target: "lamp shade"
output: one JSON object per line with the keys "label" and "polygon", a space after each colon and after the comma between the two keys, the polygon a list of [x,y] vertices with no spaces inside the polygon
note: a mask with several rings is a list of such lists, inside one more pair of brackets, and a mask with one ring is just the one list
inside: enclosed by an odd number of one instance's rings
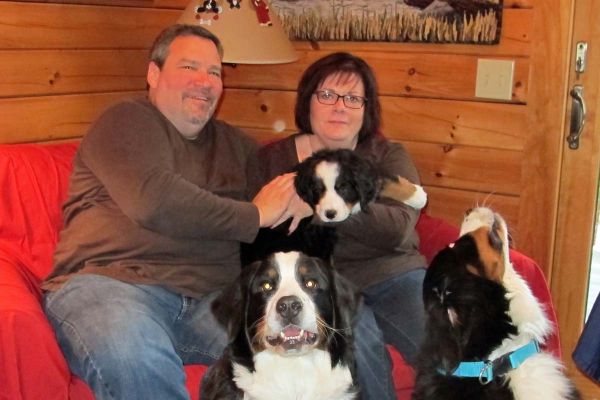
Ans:
{"label": "lamp shade", "polygon": [[191,0],[178,21],[179,24],[200,25],[215,34],[221,41],[224,51],[223,62],[235,64],[274,64],[292,62],[299,58],[292,44],[284,30],[275,12],[269,9],[266,0],[214,0],[210,1]]}

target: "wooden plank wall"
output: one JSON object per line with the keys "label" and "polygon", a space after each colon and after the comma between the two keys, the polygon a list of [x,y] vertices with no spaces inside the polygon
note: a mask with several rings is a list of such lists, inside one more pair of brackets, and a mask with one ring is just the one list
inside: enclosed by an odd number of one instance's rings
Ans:
{"label": "wooden plank wall", "polygon": [[[307,64],[328,53],[340,50],[351,51],[366,59],[377,73],[381,91],[385,134],[391,139],[404,143],[414,158],[430,196],[429,213],[458,224],[465,209],[477,204],[487,203],[502,212],[514,229],[517,248],[520,228],[517,220],[521,210],[522,176],[525,143],[529,140],[528,103],[534,0],[505,0],[501,42],[496,46],[409,44],[404,43],[300,42],[295,44],[301,56],[297,63],[272,66],[226,66],[225,71],[225,92],[218,116],[263,139],[280,137],[294,131],[292,114],[296,83]],[[0,143],[43,142],[80,137],[91,121],[111,103],[144,91],[147,51],[153,39],[162,28],[176,21],[187,0],[57,0],[53,1],[0,1]],[[509,59],[515,61],[515,75],[512,100],[508,102],[482,101],[474,97],[477,58]]]}

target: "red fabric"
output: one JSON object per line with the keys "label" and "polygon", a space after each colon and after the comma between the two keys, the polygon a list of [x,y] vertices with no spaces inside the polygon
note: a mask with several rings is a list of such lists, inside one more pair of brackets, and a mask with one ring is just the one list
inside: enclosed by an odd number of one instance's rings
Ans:
{"label": "red fabric", "polygon": [[430,263],[436,254],[450,243],[457,239],[459,234],[459,229],[438,218],[432,217],[422,212],[416,226],[416,227],[420,240],[419,250],[426,258],[428,264]]}
{"label": "red fabric", "polygon": [[[40,304],[41,296],[38,283],[50,272],[52,254],[61,226],[61,205],[65,197],[73,156],[77,147],[75,142],[51,145],[0,145],[0,259],[0,400],[21,400],[56,399],[93,400],[93,395],[85,383],[70,373]],[[421,239],[421,250],[429,262],[440,249],[457,238],[458,229],[441,220],[422,214],[417,226]],[[539,268],[535,262],[520,253],[511,251],[511,258],[516,268],[531,285],[534,293],[545,305],[551,320],[556,321],[547,285]],[[402,400],[410,399],[415,374],[398,353],[390,347],[394,367],[393,372],[398,398]],[[187,387],[193,400],[198,400],[198,387],[206,367],[201,365],[186,366]],[[549,350],[560,356],[557,333],[547,344]]]}
{"label": "red fabric", "polygon": [[543,304],[547,317],[553,324],[555,328],[552,335],[548,338],[542,348],[560,358],[562,357],[557,319],[553,305],[551,295],[542,271],[535,261],[519,252],[511,249],[510,252],[510,258],[516,271],[526,280],[536,298]]}

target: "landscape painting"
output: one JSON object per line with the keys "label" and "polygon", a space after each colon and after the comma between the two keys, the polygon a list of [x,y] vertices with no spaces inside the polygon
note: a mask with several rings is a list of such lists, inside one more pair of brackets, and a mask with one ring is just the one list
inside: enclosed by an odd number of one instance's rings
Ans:
{"label": "landscape painting", "polygon": [[380,41],[446,43],[495,44],[499,43],[502,17],[502,0],[270,0],[271,11],[275,11],[292,40],[327,41]]}

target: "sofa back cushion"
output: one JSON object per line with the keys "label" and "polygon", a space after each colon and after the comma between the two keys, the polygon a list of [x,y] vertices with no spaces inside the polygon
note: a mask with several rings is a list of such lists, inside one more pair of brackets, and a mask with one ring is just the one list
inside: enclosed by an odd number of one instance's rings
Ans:
{"label": "sofa back cushion", "polygon": [[[79,142],[64,143],[43,145],[37,144],[22,144],[0,145],[0,182],[2,205],[0,209],[0,239],[2,255],[26,267],[39,280],[44,279],[52,267],[52,256],[62,224],[62,204],[66,197],[73,158]],[[421,250],[429,262],[437,252],[458,235],[458,229],[438,219],[422,214],[416,228],[421,236]]]}
{"label": "sofa back cushion", "polygon": [[0,145],[0,233],[0,256],[8,258],[27,268],[36,278],[41,280],[50,272],[52,264],[52,256],[62,224],[61,207],[67,192],[69,178],[72,167],[72,162],[77,146],[76,142],[46,145],[32,144]]}

